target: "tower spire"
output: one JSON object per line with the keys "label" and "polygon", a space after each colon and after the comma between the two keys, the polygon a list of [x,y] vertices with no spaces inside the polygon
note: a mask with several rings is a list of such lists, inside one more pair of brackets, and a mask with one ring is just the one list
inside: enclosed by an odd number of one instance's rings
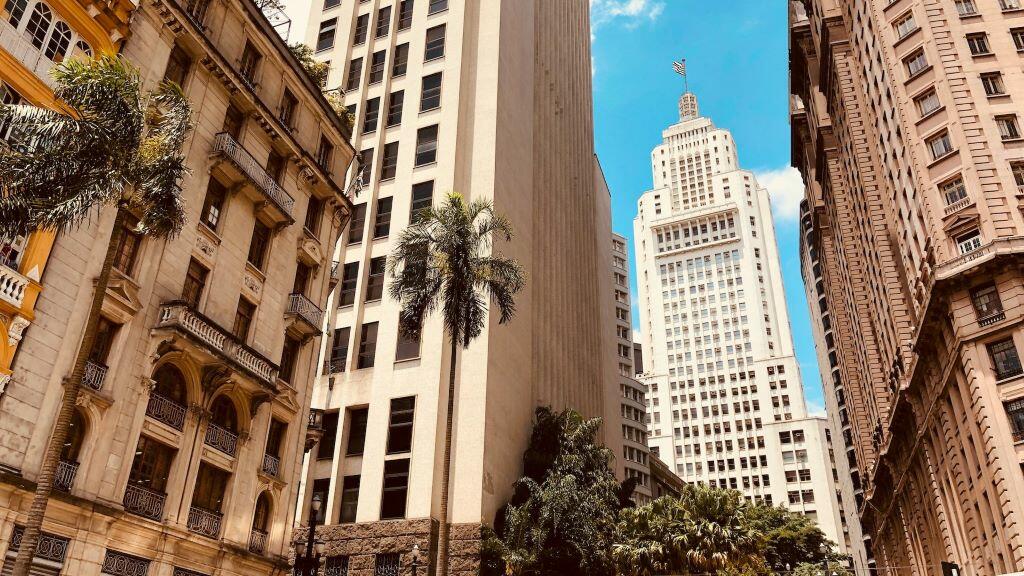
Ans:
{"label": "tower spire", "polygon": [[690,120],[699,117],[699,108],[696,96],[689,91],[688,86],[688,81],[685,58],[678,61],[673,61],[673,70],[683,78],[684,82],[684,92],[679,101],[679,113],[681,121]]}

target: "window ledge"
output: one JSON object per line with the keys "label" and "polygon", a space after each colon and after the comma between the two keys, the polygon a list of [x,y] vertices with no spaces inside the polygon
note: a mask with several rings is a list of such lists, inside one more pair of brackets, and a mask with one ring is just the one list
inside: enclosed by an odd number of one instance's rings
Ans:
{"label": "window ledge", "polygon": [[973,12],[975,13],[965,14],[959,14],[959,18],[963,21],[964,20],[979,18],[981,17],[981,13],[979,12]]}
{"label": "window ledge", "polygon": [[1006,91],[1002,93],[994,94],[986,94],[987,100],[995,100],[1007,98],[1007,99],[1011,96]]}
{"label": "window ledge", "polygon": [[440,109],[442,107],[440,106],[441,105],[426,109],[421,109],[419,112],[420,116],[421,115],[435,111]]}
{"label": "window ledge", "polygon": [[971,53],[972,58],[979,59],[985,59],[996,56],[994,52],[988,51],[990,52],[978,53]]}
{"label": "window ledge", "polygon": [[1024,372],[1016,374],[999,379],[995,380],[997,385],[1002,385],[1019,379],[1024,378]]}
{"label": "window ledge", "polygon": [[395,364],[409,363],[412,362],[416,361],[421,360],[421,356],[417,355],[418,356],[408,358],[398,359],[395,360]]}
{"label": "window ledge", "polygon": [[919,125],[929,119],[934,117],[945,110],[947,108],[943,105],[920,117],[914,124]]}
{"label": "window ledge", "polygon": [[446,57],[443,55],[432,58],[423,60],[424,64],[426,64],[439,61],[444,59]]}
{"label": "window ledge", "polygon": [[926,67],[911,75],[905,80],[905,84],[908,84],[920,77],[924,75],[933,69],[933,65],[928,64]]}
{"label": "window ledge", "polygon": [[907,40],[913,36],[922,29],[919,25],[902,36],[898,37],[893,44],[893,48],[897,48]]}
{"label": "window ledge", "polygon": [[432,167],[437,165],[437,164],[436,160],[432,162],[416,165],[414,166],[414,170],[422,168]]}
{"label": "window ledge", "polygon": [[1006,143],[1015,143],[1024,141],[1024,136],[1017,136],[1019,137],[1009,138],[1001,138],[1001,142]]}
{"label": "window ledge", "polygon": [[926,168],[930,168],[955,155],[958,155],[959,151],[958,149],[955,149],[933,160],[928,164],[927,163]]}

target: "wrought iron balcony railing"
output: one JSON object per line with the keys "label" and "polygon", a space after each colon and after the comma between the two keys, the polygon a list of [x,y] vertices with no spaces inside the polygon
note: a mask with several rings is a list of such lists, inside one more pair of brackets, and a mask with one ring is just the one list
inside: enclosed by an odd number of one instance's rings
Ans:
{"label": "wrought iron balcony railing", "polygon": [[276,456],[269,454],[264,454],[261,468],[264,473],[272,477],[278,477],[280,466],[280,459]]}
{"label": "wrought iron balcony railing", "polygon": [[214,151],[223,155],[251,180],[256,187],[286,216],[290,219],[294,205],[294,200],[255,159],[251,154],[247,151],[228,133],[222,132],[215,137]]}
{"label": "wrought iron balcony railing", "polygon": [[321,309],[308,298],[304,295],[299,293],[292,293],[289,297],[289,301],[286,313],[298,317],[304,321],[315,330],[319,330],[322,324],[324,311]]}
{"label": "wrought iron balcony railing", "polygon": [[163,516],[163,511],[166,498],[166,494],[151,489],[137,484],[129,484],[126,489],[123,504],[126,511],[133,514],[156,521],[161,521]]}
{"label": "wrought iron balcony railing", "polygon": [[79,466],[79,462],[66,461],[62,459],[58,462],[58,466],[54,476],[53,485],[54,489],[64,492],[69,492],[74,482]]}
{"label": "wrought iron balcony railing", "polygon": [[91,389],[97,391],[101,390],[109,367],[91,360],[88,360],[85,367],[85,371],[82,380],[82,384]]}
{"label": "wrought iron balcony railing", "polygon": [[223,515],[222,513],[208,510],[194,505],[190,507],[187,523],[188,529],[191,531],[214,539],[219,538],[220,534]]}
{"label": "wrought iron balcony railing", "polygon": [[204,439],[204,443],[230,456],[235,456],[237,450],[238,436],[229,430],[214,423],[208,423]]}
{"label": "wrought iron balcony railing", "polygon": [[250,534],[248,550],[256,554],[262,554],[266,551],[266,547],[268,538],[268,533],[257,529],[252,529]]}
{"label": "wrought iron balcony railing", "polygon": [[179,431],[183,430],[187,409],[183,406],[153,391],[150,395],[146,410],[146,415]]}

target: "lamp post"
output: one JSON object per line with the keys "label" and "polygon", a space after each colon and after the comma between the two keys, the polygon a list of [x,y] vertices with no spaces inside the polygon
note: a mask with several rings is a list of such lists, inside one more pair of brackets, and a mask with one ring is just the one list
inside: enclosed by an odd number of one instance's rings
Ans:
{"label": "lamp post", "polygon": [[420,558],[420,548],[418,544],[419,543],[415,543],[410,553],[411,557],[412,576],[418,576],[418,570]]}
{"label": "lamp post", "polygon": [[318,576],[320,559],[323,555],[325,546],[323,541],[315,539],[316,522],[322,505],[322,495],[318,493],[313,495],[311,503],[311,511],[309,520],[309,531],[306,541],[299,540],[295,541],[296,561],[296,573],[301,576]]}

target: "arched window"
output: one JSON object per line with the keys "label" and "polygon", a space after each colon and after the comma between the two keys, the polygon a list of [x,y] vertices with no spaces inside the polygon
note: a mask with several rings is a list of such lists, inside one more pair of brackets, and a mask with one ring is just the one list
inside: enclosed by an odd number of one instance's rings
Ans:
{"label": "arched window", "polygon": [[62,21],[58,21],[54,27],[45,51],[45,56],[54,62],[59,63],[63,60],[69,47],[72,34],[71,30],[67,24]]}
{"label": "arched window", "polygon": [[73,56],[77,57],[80,56],[86,58],[92,58],[93,54],[92,48],[88,43],[83,40],[78,40],[75,44]]}
{"label": "arched window", "polygon": [[34,7],[25,30],[25,35],[37,49],[43,49],[47,34],[50,28],[52,21],[52,12],[48,6],[42,2],[38,2]]}
{"label": "arched window", "polygon": [[266,492],[262,492],[258,498],[256,504],[252,528],[264,533],[268,532],[268,527],[270,519],[271,509],[270,499]]}
{"label": "arched window", "polygon": [[211,406],[212,421],[219,426],[233,433],[237,433],[238,428],[237,421],[237,417],[234,405],[228,397],[221,395],[216,398]]}
{"label": "arched window", "polygon": [[165,364],[159,368],[152,378],[156,381],[154,393],[159,395],[181,406],[185,406],[187,402],[187,397],[184,377],[178,368],[169,364]]}
{"label": "arched window", "polygon": [[10,24],[16,28],[18,27],[24,15],[27,5],[27,0],[7,0],[4,7],[4,14]]}
{"label": "arched window", "polygon": [[80,453],[86,430],[85,420],[79,411],[76,410],[73,415],[68,433],[61,451],[60,460],[69,463],[78,463]]}

